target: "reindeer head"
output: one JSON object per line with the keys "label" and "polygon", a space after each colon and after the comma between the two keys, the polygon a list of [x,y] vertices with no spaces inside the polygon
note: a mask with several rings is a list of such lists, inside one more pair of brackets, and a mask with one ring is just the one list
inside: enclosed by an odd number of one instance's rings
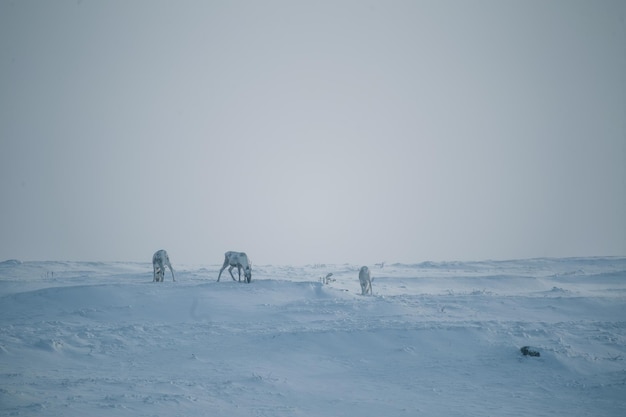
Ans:
{"label": "reindeer head", "polygon": [[250,265],[249,265],[244,268],[244,275],[247,283],[250,283],[251,281],[251,269]]}
{"label": "reindeer head", "polygon": [[164,269],[159,267],[157,267],[156,270],[156,281],[159,282],[163,282],[164,280]]}

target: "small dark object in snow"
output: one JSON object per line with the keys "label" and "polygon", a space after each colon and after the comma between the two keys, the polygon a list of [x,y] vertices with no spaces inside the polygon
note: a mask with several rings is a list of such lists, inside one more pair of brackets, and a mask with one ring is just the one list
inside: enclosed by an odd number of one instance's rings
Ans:
{"label": "small dark object in snow", "polygon": [[528,346],[525,346],[520,349],[520,350],[523,355],[526,356],[540,357],[540,353],[537,351],[532,349]]}

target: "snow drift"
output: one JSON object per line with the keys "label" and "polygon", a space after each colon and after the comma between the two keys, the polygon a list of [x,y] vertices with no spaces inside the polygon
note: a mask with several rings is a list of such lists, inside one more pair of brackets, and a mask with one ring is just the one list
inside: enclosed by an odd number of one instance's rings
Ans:
{"label": "snow drift", "polygon": [[[255,266],[251,285],[225,281],[216,283],[219,265],[197,267],[174,264],[178,282],[153,283],[150,263],[27,262],[13,260],[0,262],[0,415],[73,416],[123,415],[234,416],[398,416],[421,415],[471,416],[626,415],[626,258],[523,259],[503,262],[471,262],[371,265],[374,296],[360,296],[357,265]],[[523,356],[519,348],[529,346],[541,353],[540,357]],[[319,280],[332,271],[335,281],[325,285]]]}

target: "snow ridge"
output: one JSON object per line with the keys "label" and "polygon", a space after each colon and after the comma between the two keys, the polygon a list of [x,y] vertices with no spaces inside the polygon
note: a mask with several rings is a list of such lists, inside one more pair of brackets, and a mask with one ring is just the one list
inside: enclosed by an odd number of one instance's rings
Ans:
{"label": "snow ridge", "polygon": [[[371,265],[373,296],[360,296],[357,265],[255,266],[252,283],[216,282],[220,265],[200,266],[175,265],[178,282],[152,283],[151,263],[23,262],[13,260],[0,263],[0,415],[75,416],[126,415],[323,416],[334,415],[395,416],[418,415],[476,416],[579,415],[614,416],[626,414],[626,258],[572,258],[502,261]],[[541,353],[539,357],[523,356],[519,349],[526,345]],[[332,271],[335,280],[325,285],[319,280]]]}

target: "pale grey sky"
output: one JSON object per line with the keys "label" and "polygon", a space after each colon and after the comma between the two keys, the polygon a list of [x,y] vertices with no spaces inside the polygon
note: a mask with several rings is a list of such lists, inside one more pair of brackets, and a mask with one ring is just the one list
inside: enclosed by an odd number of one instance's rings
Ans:
{"label": "pale grey sky", "polygon": [[0,259],[37,260],[149,261],[155,249],[167,248],[173,263],[220,263],[226,250],[246,251],[254,264],[274,264],[408,262],[600,255],[626,255],[626,1],[542,1],[152,1],[0,1]]}

